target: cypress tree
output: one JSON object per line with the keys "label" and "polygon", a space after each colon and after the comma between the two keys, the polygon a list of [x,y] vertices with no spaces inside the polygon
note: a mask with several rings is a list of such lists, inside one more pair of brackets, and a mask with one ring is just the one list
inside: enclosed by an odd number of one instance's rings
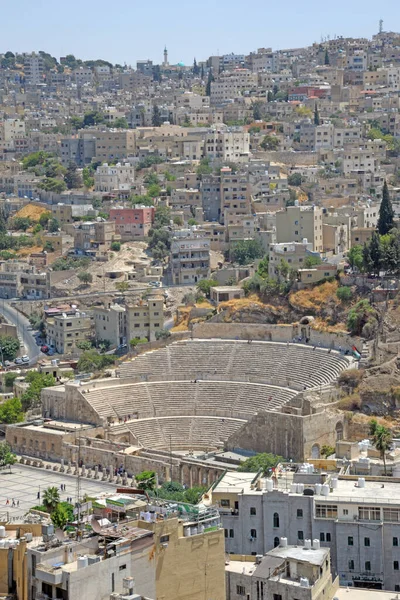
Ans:
{"label": "cypress tree", "polygon": [[379,274],[382,264],[383,253],[382,252],[382,247],[379,235],[375,232],[374,232],[370,241],[369,245],[369,249],[371,264],[373,268],[373,273]]}
{"label": "cypress tree", "polygon": [[324,63],[326,65],[330,65],[330,60],[329,55],[327,47],[325,50],[325,54]]}
{"label": "cypress tree", "polygon": [[208,73],[208,78],[206,88],[206,95],[209,96],[211,95],[211,84],[214,80],[214,79],[211,68]]}
{"label": "cypress tree", "polygon": [[390,198],[387,182],[385,181],[383,188],[382,196],[382,200],[379,211],[378,226],[378,230],[380,235],[386,235],[394,226],[394,213]]}
{"label": "cypress tree", "polygon": [[314,123],[317,127],[318,126],[322,123],[321,122],[317,105],[317,103],[315,104],[314,115]]}

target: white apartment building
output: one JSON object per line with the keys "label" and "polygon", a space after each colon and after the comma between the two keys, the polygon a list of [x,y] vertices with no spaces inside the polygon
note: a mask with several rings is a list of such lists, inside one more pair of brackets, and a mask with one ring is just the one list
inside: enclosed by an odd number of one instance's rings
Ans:
{"label": "white apartment building", "polygon": [[240,473],[240,481],[237,480],[237,473],[228,472],[212,490],[212,503],[218,505],[225,531],[226,552],[235,554],[262,555],[279,545],[282,537],[286,538],[288,545],[296,545],[300,548],[310,548],[311,540],[318,540],[321,548],[330,548],[332,563],[332,575],[339,575],[340,586],[392,590],[400,593],[400,484],[387,478],[384,484],[380,480],[357,478],[343,479],[334,475],[328,477],[315,469],[308,474],[296,473],[282,476],[281,480],[256,480],[253,474]]}
{"label": "white apartment building", "polygon": [[234,162],[247,161],[250,153],[250,134],[238,128],[229,128],[223,125],[217,125],[207,132],[204,144],[204,155],[212,160],[216,160]]}
{"label": "white apartment building", "polygon": [[123,163],[125,164],[118,163],[112,166],[107,163],[103,163],[103,165],[99,166],[94,174],[95,186],[95,192],[104,192],[109,193],[117,191],[130,191],[135,181],[134,174],[134,167],[129,163]]}
{"label": "white apartment building", "polygon": [[24,71],[26,83],[30,85],[37,85],[43,82],[43,77],[44,67],[43,60],[41,56],[33,52],[33,53],[25,55],[24,60]]}
{"label": "white apartment building", "polygon": [[194,284],[203,279],[209,278],[210,274],[210,240],[195,232],[183,232],[172,240],[170,254],[170,265],[172,284]]}
{"label": "white apartment building", "polygon": [[242,92],[253,89],[257,87],[257,74],[247,69],[238,68],[231,71],[225,71],[221,73],[215,81],[211,83],[211,97],[210,95],[211,104],[218,104],[235,98],[242,95]]}

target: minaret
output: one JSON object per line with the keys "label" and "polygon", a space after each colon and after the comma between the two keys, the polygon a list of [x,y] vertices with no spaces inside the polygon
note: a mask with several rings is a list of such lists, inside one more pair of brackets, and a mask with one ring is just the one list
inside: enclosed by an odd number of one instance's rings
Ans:
{"label": "minaret", "polygon": [[164,57],[163,66],[166,67],[167,67],[169,63],[168,62],[168,52],[166,47],[165,45],[164,52]]}

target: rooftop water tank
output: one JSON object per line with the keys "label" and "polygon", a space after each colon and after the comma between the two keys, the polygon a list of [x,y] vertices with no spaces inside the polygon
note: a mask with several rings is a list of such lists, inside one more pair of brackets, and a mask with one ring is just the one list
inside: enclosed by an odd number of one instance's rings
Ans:
{"label": "rooftop water tank", "polygon": [[297,485],[296,483],[292,483],[290,487],[290,493],[297,493]]}
{"label": "rooftop water tank", "polygon": [[365,486],[365,478],[358,478],[358,487],[360,488],[364,488]]}
{"label": "rooftop water tank", "polygon": [[280,540],[280,547],[287,547],[287,538],[285,537],[281,537]]}
{"label": "rooftop water tank", "polygon": [[304,548],[307,549],[311,549],[311,540],[309,539],[305,539],[304,544]]}
{"label": "rooftop water tank", "polygon": [[269,492],[273,491],[273,483],[272,479],[265,479],[265,489]]}
{"label": "rooftop water tank", "polygon": [[77,560],[77,568],[80,569],[84,568],[88,566],[88,557],[85,555],[81,556],[79,556]]}
{"label": "rooftop water tank", "polygon": [[4,526],[0,526],[0,538],[5,538],[6,536],[6,530]]}
{"label": "rooftop water tank", "polygon": [[308,578],[303,578],[302,576],[300,579],[300,586],[303,587],[309,587],[309,582]]}
{"label": "rooftop water tank", "polygon": [[320,549],[320,540],[318,539],[314,539],[313,542],[313,548],[316,550]]}
{"label": "rooftop water tank", "polygon": [[320,495],[321,494],[322,484],[317,483],[315,486],[315,491],[317,495]]}
{"label": "rooftop water tank", "polygon": [[338,485],[338,479],[336,478],[332,478],[331,481],[331,486],[333,489],[337,489]]}
{"label": "rooftop water tank", "polygon": [[297,485],[297,493],[299,494],[303,494],[304,490],[304,484],[300,483],[298,484]]}
{"label": "rooftop water tank", "polygon": [[329,486],[327,484],[323,484],[321,490],[321,495],[326,496],[330,495],[329,494]]}

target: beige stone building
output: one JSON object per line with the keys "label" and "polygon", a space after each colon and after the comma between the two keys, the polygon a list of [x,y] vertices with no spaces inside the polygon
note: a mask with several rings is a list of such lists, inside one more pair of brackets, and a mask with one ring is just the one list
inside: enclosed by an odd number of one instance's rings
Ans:
{"label": "beige stone building", "polygon": [[94,175],[95,185],[95,191],[109,193],[123,191],[130,192],[135,180],[134,173],[134,167],[128,163],[112,165],[108,165],[108,163],[105,163],[98,167]]}
{"label": "beige stone building", "polygon": [[287,264],[290,270],[294,270],[296,271],[304,266],[307,257],[312,255],[312,243],[299,243],[293,242],[291,243],[278,243],[271,246],[269,253],[269,264],[268,269],[270,278],[275,279],[279,278],[286,279],[289,274],[282,271],[282,266]]}
{"label": "beige stone building", "polygon": [[301,243],[305,240],[312,245],[313,252],[323,252],[323,246],[322,209],[314,206],[301,207],[299,206],[290,206],[281,211],[276,212],[276,238],[278,243],[285,243],[292,242]]}
{"label": "beige stone building", "polygon": [[229,128],[222,124],[215,126],[207,132],[206,138],[204,144],[204,155],[213,160],[236,162],[245,161],[249,160],[250,150],[250,135],[241,128]]}
{"label": "beige stone building", "polygon": [[63,354],[76,352],[77,348],[76,344],[89,338],[91,331],[91,318],[85,313],[77,312],[73,315],[68,315],[64,313],[50,318],[46,320],[47,343],[54,348],[58,353]]}
{"label": "beige stone building", "polygon": [[170,271],[173,284],[192,284],[196,283],[202,279],[207,279],[210,274],[210,240],[199,233],[187,231],[178,237],[174,238],[171,243],[170,258]]}
{"label": "beige stone building", "polygon": [[96,160],[100,160],[106,162],[113,159],[119,159],[126,158],[128,155],[133,154],[136,148],[136,139],[134,130],[115,129],[111,129],[106,131],[91,131],[96,140]]}

